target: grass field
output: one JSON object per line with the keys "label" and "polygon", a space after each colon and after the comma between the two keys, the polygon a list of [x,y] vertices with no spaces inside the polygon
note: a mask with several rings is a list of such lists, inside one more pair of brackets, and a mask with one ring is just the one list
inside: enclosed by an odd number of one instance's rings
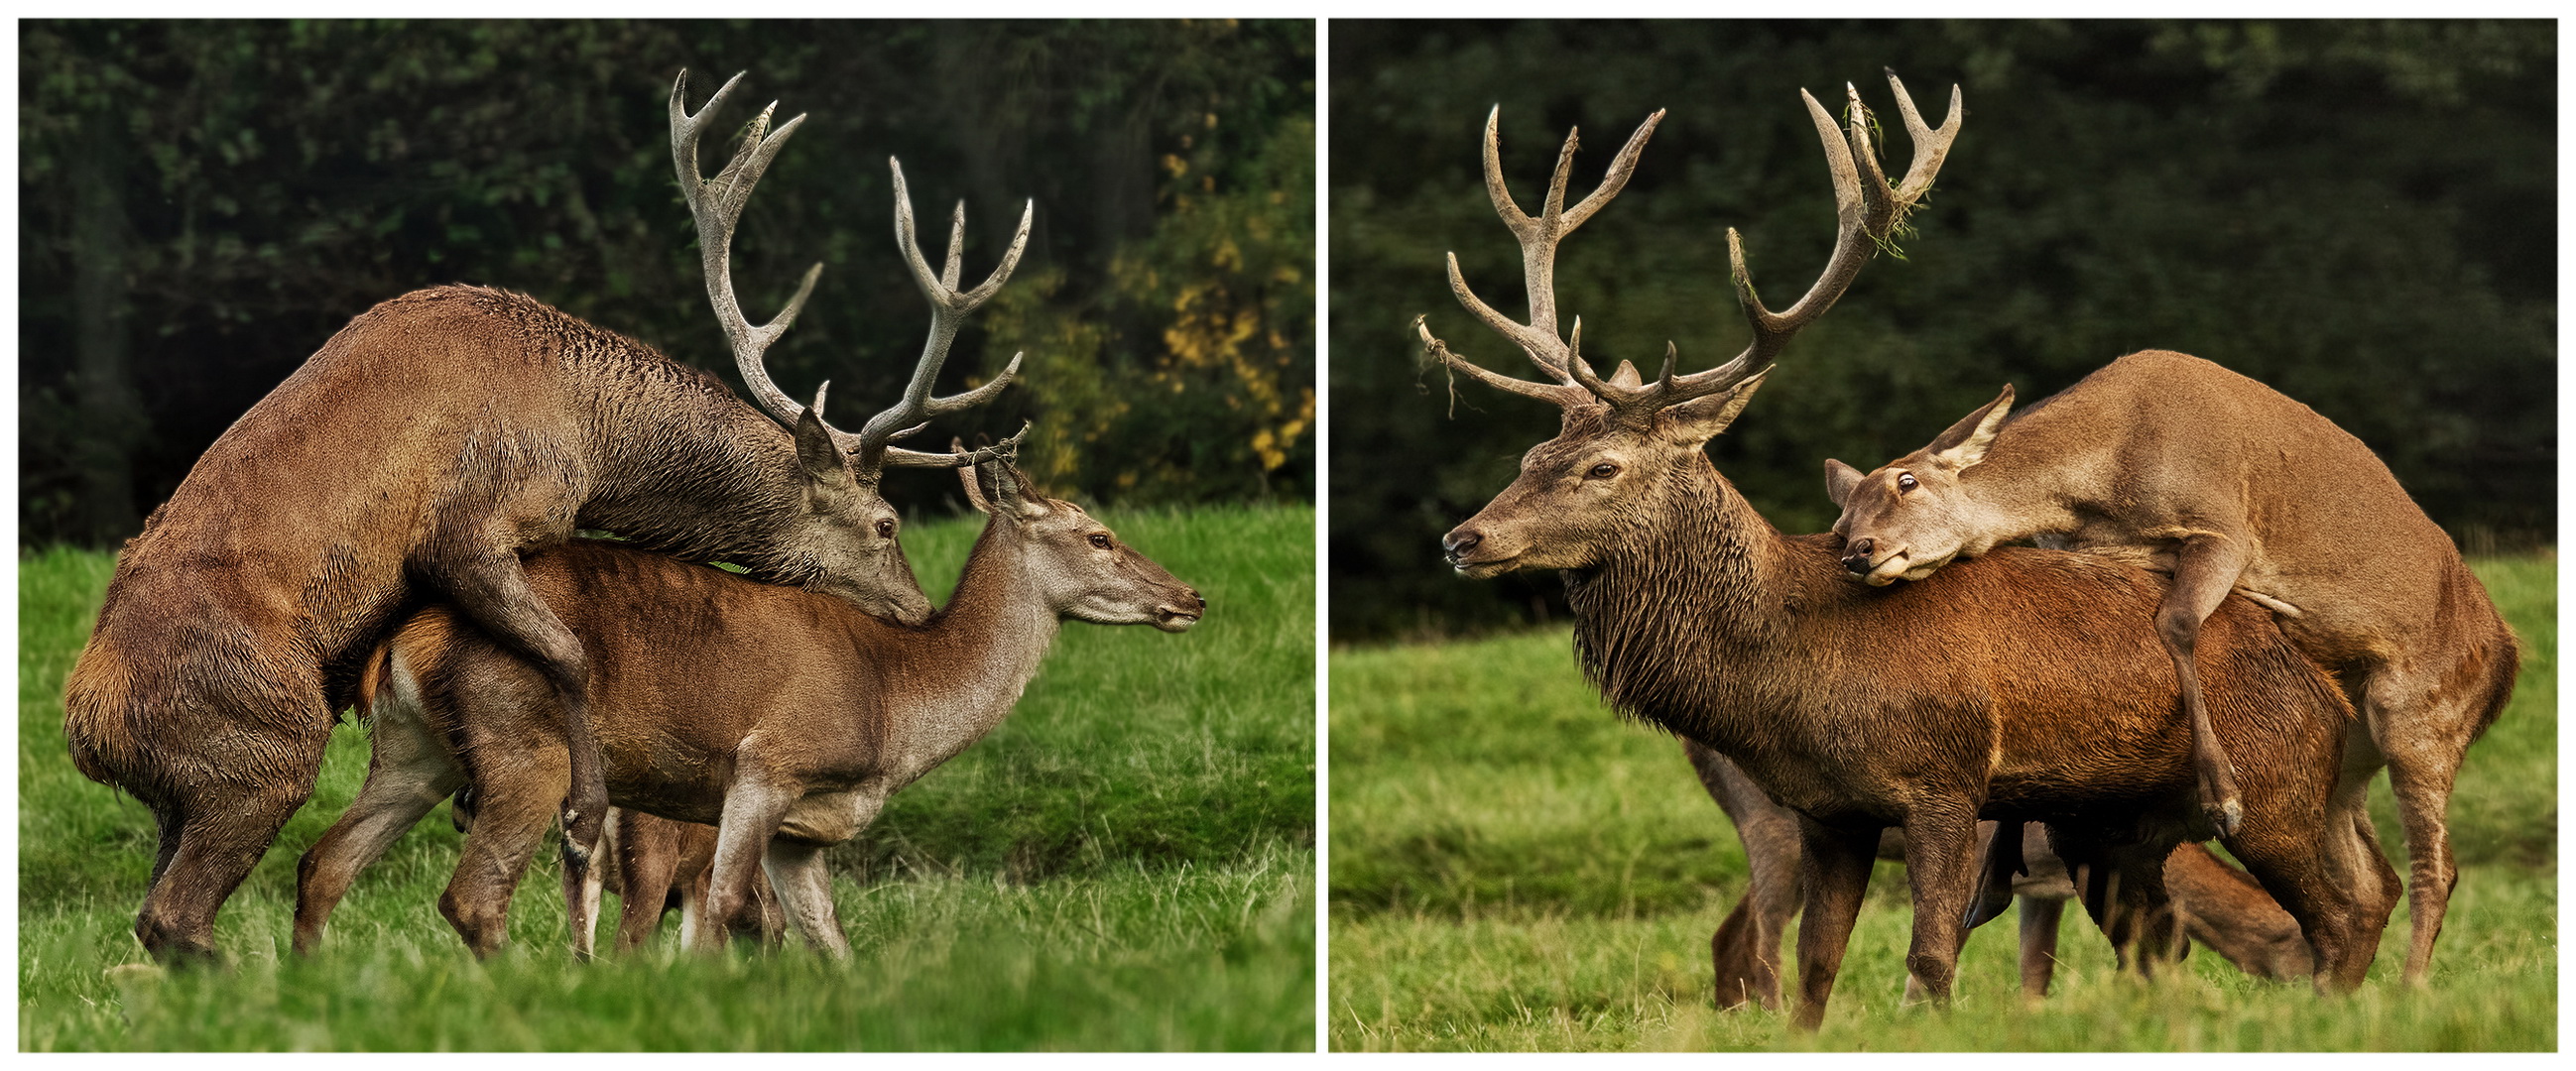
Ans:
{"label": "grass field", "polygon": [[[2154,985],[2113,972],[2111,950],[2078,909],[2065,924],[2056,990],[2044,1005],[2025,1007],[2017,994],[2012,924],[1988,926],[1966,948],[1951,1014],[1898,1008],[1910,915],[1902,867],[1881,864],[1820,1034],[1796,1034],[1781,1013],[1714,1010],[1708,937],[1746,885],[1741,848],[1670,737],[1607,713],[1578,674],[1564,629],[1474,642],[1343,651],[1331,655],[1331,1046],[1337,1050],[1490,1050],[1755,1049],[1845,1051],[1972,1050],[2548,1050],[2556,1048],[2556,578],[2554,558],[2514,558],[2473,563],[2525,645],[2525,665],[2511,706],[2469,756],[2451,810],[2461,873],[2427,992],[2410,993],[2395,979],[2408,933],[2401,904],[2365,988],[2349,998],[2321,999],[2305,986],[2255,982],[2204,950]],[[2403,845],[2382,778],[2373,805],[2392,855]]]}
{"label": "grass field", "polygon": [[[174,973],[117,968],[147,960],[130,933],[155,842],[146,809],[72,769],[61,732],[60,685],[88,631],[112,564],[105,554],[57,551],[20,558],[20,1045],[26,1049],[1312,1049],[1314,1008],[1313,511],[1303,507],[1105,513],[1121,536],[1206,593],[1211,611],[1188,635],[1070,624],[1010,722],[892,801],[873,829],[834,852],[836,898],[857,957],[841,969],[794,946],[773,956],[742,948],[717,959],[674,955],[671,922],[658,947],[630,960],[571,964],[549,851],[513,903],[511,951],[477,964],[434,908],[460,843],[442,806],[366,873],[335,915],[322,953],[305,962],[288,953],[296,860],[355,793],[367,764],[363,730],[340,728],[314,797],[225,910],[217,933],[233,969]],[[906,546],[934,598],[946,597],[981,518],[908,527]]]}

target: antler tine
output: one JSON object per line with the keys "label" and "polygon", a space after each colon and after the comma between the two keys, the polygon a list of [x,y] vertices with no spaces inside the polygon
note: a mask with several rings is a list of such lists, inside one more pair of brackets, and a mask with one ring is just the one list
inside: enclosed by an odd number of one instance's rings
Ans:
{"label": "antler tine", "polygon": [[1878,164],[1869,131],[1868,114],[1853,86],[1845,86],[1850,107],[1848,129],[1841,127],[1811,94],[1800,91],[1824,147],[1839,209],[1835,250],[1816,283],[1787,311],[1774,314],[1761,302],[1752,285],[1740,233],[1730,227],[1727,233],[1733,284],[1755,335],[1742,353],[1717,368],[1679,377],[1673,373],[1678,351],[1669,344],[1661,373],[1652,384],[1639,383],[1626,363],[1610,381],[1602,381],[1578,358],[1571,367],[1578,383],[1590,393],[1624,412],[1649,412],[1733,389],[1767,374],[1775,357],[1791,337],[1830,308],[1902,218],[1926,193],[1959,127],[1960,93],[1955,85],[1949,119],[1938,131],[1925,127],[1902,85],[1889,76],[1915,144],[1915,159],[1900,189],[1890,188]]}
{"label": "antler tine", "polygon": [[1017,354],[1000,374],[984,385],[949,397],[932,397],[930,391],[966,316],[992,297],[1011,274],[1025,250],[1033,220],[1034,201],[1027,203],[1011,244],[994,272],[974,289],[960,293],[955,286],[961,280],[965,214],[962,200],[952,215],[951,240],[942,271],[935,275],[918,247],[909,191],[898,160],[889,159],[896,201],[896,233],[901,250],[934,314],[927,342],[907,387],[895,405],[870,418],[857,436],[835,435],[845,450],[856,454],[864,476],[885,465],[950,465],[942,455],[892,449],[886,444],[927,420],[981,404],[998,395],[1018,373],[1023,355]]}
{"label": "antler tine", "polygon": [[1775,314],[1761,302],[1752,284],[1740,234],[1730,227],[1728,237],[1732,281],[1755,336],[1740,355],[1716,368],[1679,378],[1658,404],[1669,405],[1728,389],[1770,364],[1791,337],[1830,308],[1897,225],[1928,191],[1956,133],[1963,113],[1959,89],[1954,85],[1950,115],[1938,131],[1925,127],[1900,82],[1890,79],[1914,142],[1914,159],[1900,189],[1890,189],[1877,162],[1856,90],[1846,84],[1852,111],[1849,129],[1843,131],[1816,99],[1802,89],[1801,96],[1819,133],[1836,193],[1838,212],[1836,243],[1827,265],[1811,288],[1789,309]]}
{"label": "antler tine", "polygon": [[744,76],[738,73],[715,92],[693,116],[685,107],[686,69],[676,77],[670,101],[674,170],[698,231],[704,275],[712,308],[726,334],[739,371],[754,398],[776,418],[793,424],[804,407],[778,388],[767,374],[762,360],[767,348],[789,327],[816,286],[822,266],[819,262],[807,270],[794,296],[768,324],[753,328],[743,313],[730,280],[729,258],[732,233],[754,187],[784,144],[805,119],[802,113],[770,131],[775,101],[749,124],[741,147],[713,180],[700,179],[697,150],[706,126]]}
{"label": "antler tine", "polygon": [[1905,208],[1911,208],[1930,187],[1936,173],[1946,160],[1946,155],[1958,131],[1963,115],[1962,97],[1955,83],[1943,124],[1935,130],[1924,122],[1900,79],[1890,69],[1885,72],[1916,153],[1911,165],[1896,192],[1896,200]]}
{"label": "antler tine", "polygon": [[1012,435],[998,442],[971,450],[962,450],[962,440],[952,440],[952,453],[921,452],[898,447],[885,447],[883,464],[889,466],[957,468],[997,459],[1016,460],[1016,452],[1034,422],[1024,421],[1023,427]]}
{"label": "antler tine", "polygon": [[1588,397],[1581,387],[1570,384],[1544,384],[1493,372],[1456,355],[1447,348],[1444,342],[1431,335],[1422,317],[1417,317],[1412,325],[1427,354],[1444,365],[1491,387],[1522,396],[1563,405],[1582,404]]}

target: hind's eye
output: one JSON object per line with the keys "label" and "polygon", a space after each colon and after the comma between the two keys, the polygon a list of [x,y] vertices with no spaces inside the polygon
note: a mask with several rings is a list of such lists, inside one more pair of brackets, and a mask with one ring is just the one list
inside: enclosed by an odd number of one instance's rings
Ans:
{"label": "hind's eye", "polygon": [[896,522],[891,519],[880,519],[875,526],[877,534],[882,538],[893,538],[897,528]]}
{"label": "hind's eye", "polygon": [[1094,533],[1089,536],[1089,543],[1097,549],[1106,550],[1111,549],[1112,543],[1110,536],[1105,533]]}
{"label": "hind's eye", "polygon": [[1897,482],[1897,486],[1900,492],[1909,492],[1917,488],[1919,482],[1911,473],[1899,475]]}
{"label": "hind's eye", "polygon": [[1617,473],[1618,467],[1614,464],[1605,462],[1593,466],[1588,472],[1589,478],[1598,479],[1607,479]]}

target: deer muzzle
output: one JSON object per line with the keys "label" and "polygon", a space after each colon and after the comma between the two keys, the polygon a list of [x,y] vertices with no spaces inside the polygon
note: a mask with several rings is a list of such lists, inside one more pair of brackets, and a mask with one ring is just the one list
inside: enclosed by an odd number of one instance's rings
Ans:
{"label": "deer muzzle", "polygon": [[1176,633],[1187,631],[1203,617],[1207,606],[1206,600],[1192,588],[1183,588],[1176,600],[1158,606],[1155,611],[1154,626],[1161,631]]}
{"label": "deer muzzle", "polygon": [[1888,548],[1870,537],[1848,542],[1841,564],[1857,579],[1871,586],[1885,586],[1904,576],[1912,562],[1907,547],[1901,544]]}

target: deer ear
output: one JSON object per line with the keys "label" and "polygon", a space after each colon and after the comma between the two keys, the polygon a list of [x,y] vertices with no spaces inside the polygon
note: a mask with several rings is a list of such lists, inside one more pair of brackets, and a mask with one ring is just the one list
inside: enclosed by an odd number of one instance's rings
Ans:
{"label": "deer ear", "polygon": [[1954,470],[1961,470],[1981,462],[2014,403],[2014,388],[2007,383],[1992,402],[1963,418],[1941,434],[1926,449],[1932,460]]}
{"label": "deer ear", "polygon": [[[964,465],[957,470],[965,496],[971,505],[980,512],[990,514],[993,510],[978,484],[977,465]],[[952,438],[952,453],[963,454],[967,452],[961,438]]]}
{"label": "deer ear", "polygon": [[1703,443],[1721,432],[1736,419],[1770,371],[1767,367],[1727,390],[1667,408],[1662,413],[1668,420],[1669,435],[1677,441],[1687,444]]}
{"label": "deer ear", "polygon": [[834,441],[830,431],[823,423],[816,408],[808,407],[799,414],[793,433],[800,470],[810,491],[818,495],[849,493],[856,491],[856,479],[847,459]]}
{"label": "deer ear", "polygon": [[1826,485],[1829,498],[1836,507],[1844,506],[1851,493],[1864,478],[1865,474],[1855,468],[1837,460],[1828,458],[1825,463]]}

